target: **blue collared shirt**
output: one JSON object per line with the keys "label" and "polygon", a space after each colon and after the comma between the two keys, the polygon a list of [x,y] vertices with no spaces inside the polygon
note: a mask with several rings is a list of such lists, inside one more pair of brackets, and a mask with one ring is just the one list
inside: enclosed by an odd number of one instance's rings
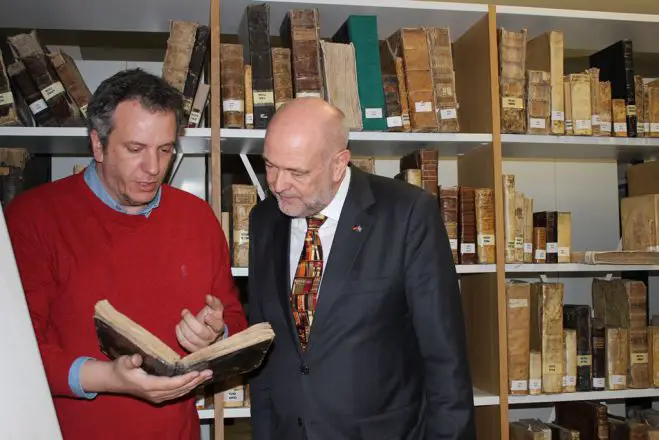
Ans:
{"label": "blue collared shirt", "polygon": [[[120,212],[130,215],[143,215],[148,218],[152,211],[158,207],[160,203],[162,191],[160,186],[154,199],[137,213],[129,213],[117,202],[111,197],[101,182],[96,169],[96,162],[93,158],[86,168],[83,175],[85,181],[94,194],[108,206]],[[93,399],[98,393],[87,393],[82,387],[80,383],[80,369],[86,360],[95,359],[90,357],[79,357],[74,361],[69,370],[68,380],[70,388],[75,395],[82,398]],[[223,338],[228,337],[228,327],[225,325]]]}

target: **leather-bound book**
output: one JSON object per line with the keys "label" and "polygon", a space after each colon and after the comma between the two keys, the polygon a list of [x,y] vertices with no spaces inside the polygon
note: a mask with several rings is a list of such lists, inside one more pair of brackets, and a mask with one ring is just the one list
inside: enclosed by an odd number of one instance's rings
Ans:
{"label": "leather-bound book", "polygon": [[602,391],[606,389],[606,340],[604,320],[600,318],[594,317],[592,321],[591,333],[592,337],[592,391]]}
{"label": "leather-bound book", "polygon": [[592,128],[592,113],[590,76],[585,73],[569,74],[568,77],[570,91],[571,115],[573,135],[590,136],[593,134]]}
{"label": "leather-bound book", "polygon": [[565,369],[563,379],[563,392],[565,393],[576,392],[577,375],[576,334],[576,330],[572,329],[567,329],[563,329],[564,342],[563,346],[564,354],[563,360]]}
{"label": "leather-bound book", "polygon": [[292,63],[292,80],[295,97],[313,97],[324,98],[319,33],[319,10],[314,8],[306,9],[292,9],[288,11],[280,26],[280,36],[284,47],[291,49]]}
{"label": "leather-bound book", "polygon": [[232,220],[232,267],[247,267],[249,260],[249,217],[251,210],[257,203],[257,195],[256,188],[252,185],[233,184],[229,186],[231,204],[229,213],[230,212]]}
{"label": "leather-bound book", "polygon": [[401,173],[401,177],[404,181],[420,188],[424,188],[424,185],[422,175],[422,169],[406,169]]}
{"label": "leather-bound book", "polygon": [[534,254],[533,249],[534,234],[533,219],[533,199],[529,197],[524,197],[524,248],[523,263],[533,263]]}
{"label": "leather-bound book", "polygon": [[546,248],[547,228],[543,226],[544,227],[533,226],[533,263],[538,264],[542,263],[546,263]]}
{"label": "leather-bound book", "polygon": [[637,137],[637,117],[635,101],[634,67],[633,58],[633,48],[631,40],[625,39],[617,42],[589,56],[589,63],[590,67],[598,67],[600,70],[600,80],[605,81],[610,81],[612,90],[612,98],[624,100],[626,120],[626,130],[628,137]]}
{"label": "leather-bound book", "polygon": [[188,120],[188,124],[187,127],[192,128],[197,128],[200,124],[204,109],[205,109],[207,104],[210,92],[210,85],[208,84],[202,83],[198,85],[197,89]]}
{"label": "leather-bound book", "polygon": [[530,349],[542,352],[542,393],[561,393],[563,389],[563,380],[565,368],[564,364],[563,335],[563,304],[564,288],[562,283],[531,283],[531,322]]}
{"label": "leather-bound book", "polygon": [[4,60],[0,52],[0,126],[20,126],[21,122],[18,116],[14,96]]}
{"label": "leather-bound book", "polygon": [[457,186],[441,186],[439,191],[440,207],[440,211],[448,236],[454,264],[458,264],[459,260],[458,256],[459,246],[458,222],[459,218],[458,210],[459,206],[458,198],[459,194]]}
{"label": "leather-bound book", "polygon": [[554,423],[545,423],[550,428],[552,433],[551,438],[553,440],[580,440],[579,431],[572,429],[567,428]]}
{"label": "leather-bound book", "polygon": [[571,401],[569,402],[557,402],[555,405],[555,423],[567,428],[577,430],[580,434],[580,440],[608,440],[607,405],[601,403],[585,401]]}
{"label": "leather-bound book", "polygon": [[647,326],[648,352],[648,362],[650,377],[650,387],[659,387],[659,327],[655,326]]}
{"label": "leather-bound book", "polygon": [[504,253],[505,259],[505,263],[515,263],[515,249],[516,227],[516,217],[515,213],[516,205],[516,197],[515,176],[511,174],[503,174],[504,204],[504,218],[505,248]]}
{"label": "leather-bound book", "polygon": [[411,131],[410,113],[409,106],[409,101],[406,82],[406,78],[403,60],[399,55],[395,59],[396,73],[398,82],[400,98],[402,122],[403,124],[403,131],[407,132]]}
{"label": "leather-bound book", "polygon": [[565,135],[574,135],[574,123],[572,113],[572,89],[570,80],[569,75],[565,75],[563,80],[564,90],[565,116]]}
{"label": "leather-bound book", "polygon": [[210,33],[210,27],[203,25],[199,25],[196,30],[195,41],[190,58],[188,69],[183,89],[184,107],[184,115],[189,116],[192,110],[192,106],[195,98],[204,64],[207,58]]}
{"label": "leather-bound book", "polygon": [[7,39],[13,51],[25,66],[28,73],[50,109],[57,122],[61,126],[77,126],[84,125],[79,117],[79,113],[70,100],[64,87],[56,73],[52,64],[48,58],[45,50],[37,37],[36,31],[19,34],[8,37]]}
{"label": "leather-bound book", "polygon": [[530,343],[530,323],[531,287],[528,282],[513,280],[506,280],[506,298],[507,312],[506,316],[508,357],[508,379],[509,395],[524,395],[528,394]]}
{"label": "leather-bound book", "polygon": [[498,34],[499,83],[500,87],[501,111],[501,133],[526,133],[527,125],[525,98],[526,85],[525,65],[527,30],[523,29],[518,32],[510,31],[500,28]]}
{"label": "leather-bound book", "polygon": [[400,171],[402,172],[408,169],[420,169],[421,171],[423,188],[427,191],[436,196],[438,196],[438,151],[435,149],[421,149],[408,154],[400,158]]}
{"label": "leather-bound book", "polygon": [[253,111],[253,128],[258,129],[265,129],[275,112],[273,75],[271,51],[269,6],[266,2],[262,4],[251,4],[246,7],[245,19],[246,23],[242,26],[242,32],[246,32],[247,36],[242,38],[251,67]]}
{"label": "leather-bound book", "polygon": [[363,121],[358,89],[357,70],[354,45],[350,43],[346,44],[321,41],[321,54],[325,100],[341,110],[345,116],[345,123],[351,131],[361,131],[363,127]]}
{"label": "leather-bound book", "polygon": [[659,229],[657,226],[659,223],[659,194],[647,194],[622,198],[620,203],[622,234],[622,244],[623,250],[630,250],[638,251],[655,252],[659,251]]}
{"label": "leather-bound book", "polygon": [[592,352],[591,317],[590,306],[586,305],[577,305],[567,304],[563,306],[563,325],[565,330],[576,330],[576,391],[590,391],[592,388]]}
{"label": "leather-bound book", "polygon": [[572,235],[571,231],[572,227],[572,216],[570,212],[557,212],[557,242],[558,252],[557,263],[571,263],[571,249]]}
{"label": "leather-bound book", "polygon": [[527,431],[531,433],[533,439],[542,440],[551,440],[551,429],[545,423],[538,419],[522,418],[517,423],[521,424],[526,427]]}
{"label": "leather-bound book", "polygon": [[529,358],[529,395],[538,395],[542,393],[542,355],[540,351],[532,350],[531,348]]}
{"label": "leather-bound book", "polygon": [[599,101],[600,105],[599,113],[600,117],[600,135],[605,136],[611,136],[613,127],[612,124],[612,113],[611,90],[611,84],[607,81],[600,81],[599,85],[600,93]]}
{"label": "leather-bound book", "polygon": [[169,35],[167,42],[167,46],[162,69],[162,77],[170,84],[180,92],[183,93],[191,58],[195,44],[198,24],[194,22],[179,20],[170,20]]}
{"label": "leather-bound book", "polygon": [[627,108],[625,104],[625,100],[621,99],[612,99],[612,109],[613,131],[615,137],[629,137],[627,129],[628,129],[627,118],[626,112]]}
{"label": "leather-bound book", "polygon": [[389,49],[393,56],[402,58],[403,60],[411,124],[411,131],[416,132],[437,132],[438,126],[435,112],[433,84],[426,34],[424,28],[400,28],[386,39]]}
{"label": "leather-bound book", "polygon": [[647,84],[646,91],[647,89],[647,105],[645,106],[647,114],[648,126],[646,131],[649,133],[649,137],[659,137],[659,80],[655,80]]}
{"label": "leather-bound book", "polygon": [[390,52],[386,41],[381,41],[379,45],[380,51],[380,58],[383,86],[385,101],[385,114],[387,122],[387,131],[404,131],[403,125],[401,97],[399,81],[396,64],[396,58]]}
{"label": "leather-bound book", "polygon": [[634,81],[635,103],[637,118],[637,137],[646,137],[648,133],[646,132],[645,127],[645,123],[647,122],[645,110],[644,89],[644,85],[643,76],[634,74]]}
{"label": "leather-bound book", "polygon": [[87,85],[79,71],[73,58],[59,49],[54,52],[48,54],[49,58],[55,69],[59,78],[64,86],[66,90],[85,118],[87,117],[87,107],[91,97],[91,93]]}
{"label": "leather-bound book", "polygon": [[252,87],[252,66],[248,64],[244,64],[244,73],[243,80],[244,88],[245,116],[244,125],[245,123],[245,128],[250,129],[254,128],[254,110],[253,99],[254,97]]}
{"label": "leather-bound book", "polygon": [[495,213],[494,190],[489,188],[476,188],[475,193],[476,229],[477,233],[477,256],[479,264],[495,264],[496,258],[495,227]]}
{"label": "leather-bound book", "polygon": [[629,365],[628,358],[628,329],[622,328],[606,327],[605,333],[607,376],[606,384],[608,390],[622,390],[628,388],[627,379],[627,373]]}
{"label": "leather-bound book", "polygon": [[565,134],[565,100],[563,83],[564,69],[564,36],[562,31],[548,31],[528,41],[526,48],[526,68],[530,70],[535,70],[549,72],[550,76],[551,92],[551,126],[550,130],[551,134],[560,135]]}
{"label": "leather-bound book", "polygon": [[459,213],[459,223],[458,221],[459,230],[460,264],[477,264],[476,243],[476,227],[475,198],[474,188],[462,186],[459,187],[459,202],[460,206]]}
{"label": "leather-bound book", "polygon": [[220,77],[223,123],[223,128],[244,128],[244,115],[245,111],[244,100],[245,93],[244,86],[244,63],[243,46],[239,44],[234,44],[224,43],[220,45],[220,56],[222,61],[220,67]]}
{"label": "leather-bound book", "polygon": [[515,197],[515,239],[514,262],[517,263],[524,263],[524,244],[526,224],[525,213],[525,202],[526,198],[522,192],[517,191]]}
{"label": "leather-bound book", "polygon": [[426,29],[426,32],[429,55],[430,66],[432,78],[434,103],[439,132],[459,132],[460,128],[458,116],[458,99],[456,95],[455,74],[453,64],[452,49],[449,28],[443,28],[431,27]]}
{"label": "leather-bound book", "polygon": [[527,109],[527,133],[532,134],[543,135],[550,134],[551,130],[551,85],[549,72],[534,70],[526,70],[526,83],[527,87],[526,91]]}
{"label": "leather-bound book", "polygon": [[294,98],[294,93],[292,79],[291,49],[275,47],[271,49],[272,57],[273,79],[275,110],[276,111],[284,104]]}
{"label": "leather-bound book", "polygon": [[601,136],[600,127],[601,122],[600,111],[599,69],[595,67],[585,70],[585,73],[590,76],[591,105],[591,118],[592,136]]}
{"label": "leather-bound book", "polygon": [[543,211],[534,213],[534,228],[537,227],[545,228],[546,234],[546,263],[553,264],[558,263],[558,213],[555,211]]}
{"label": "leather-bound book", "polygon": [[381,51],[378,39],[378,26],[377,15],[351,15],[339,28],[332,37],[332,41],[345,44],[352,43],[354,47],[356,64],[356,72],[359,95],[359,103],[361,107],[362,124],[365,131],[384,131],[388,129],[385,106],[385,102],[380,55]]}
{"label": "leather-bound book", "polygon": [[35,125],[43,127],[54,127],[58,126],[58,122],[51,110],[32,79],[23,62],[19,60],[10,64],[7,68],[7,72],[14,90],[19,93],[29,108]]}

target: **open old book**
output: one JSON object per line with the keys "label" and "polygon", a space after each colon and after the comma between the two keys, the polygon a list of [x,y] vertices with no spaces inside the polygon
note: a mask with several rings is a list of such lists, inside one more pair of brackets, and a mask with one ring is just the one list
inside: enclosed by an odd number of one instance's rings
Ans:
{"label": "open old book", "polygon": [[101,300],[95,304],[94,321],[101,351],[113,360],[122,355],[140,354],[143,359],[142,368],[149,374],[161,376],[172,376],[184,374],[189,371],[213,370],[213,381],[224,381],[238,375],[250,372],[261,365],[274,338],[274,332],[269,323],[259,323],[251,326],[245,330],[218,341],[201,350],[182,357],[158,338],[117,310],[106,300]]}

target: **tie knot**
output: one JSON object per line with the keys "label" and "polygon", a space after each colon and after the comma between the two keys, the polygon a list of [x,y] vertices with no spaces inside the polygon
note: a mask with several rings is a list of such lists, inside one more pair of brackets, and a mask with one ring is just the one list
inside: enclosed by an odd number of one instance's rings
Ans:
{"label": "tie knot", "polygon": [[317,214],[313,216],[306,217],[307,223],[308,228],[311,229],[317,230],[320,228],[327,218],[327,217],[322,214]]}

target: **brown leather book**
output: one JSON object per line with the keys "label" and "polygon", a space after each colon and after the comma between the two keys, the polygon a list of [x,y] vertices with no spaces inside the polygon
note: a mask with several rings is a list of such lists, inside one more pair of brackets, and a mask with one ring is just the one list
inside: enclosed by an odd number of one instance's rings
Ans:
{"label": "brown leather book", "polygon": [[13,62],[7,67],[7,71],[10,81],[14,88],[21,96],[27,105],[31,113],[35,125],[43,127],[55,127],[59,125],[52,111],[40,93],[25,66],[24,63],[19,60]]}
{"label": "brown leather book", "polygon": [[430,67],[432,79],[433,89],[434,104],[439,132],[459,132],[460,128],[458,114],[458,99],[456,94],[455,75],[453,64],[451,41],[449,28],[445,28],[432,27],[426,29],[427,42],[428,46]]}
{"label": "brown leather book", "polygon": [[527,133],[532,134],[543,135],[550,134],[551,130],[551,80],[550,73],[546,71],[532,70],[526,70],[526,78]]}
{"label": "brown leather book", "polygon": [[275,112],[273,75],[270,36],[270,21],[269,6],[266,2],[262,4],[251,4],[246,7],[245,16],[246,24],[243,28],[248,34],[242,38],[251,67],[251,90],[253,106],[253,128],[258,129],[265,129]]}
{"label": "brown leather book", "polygon": [[196,30],[194,47],[190,56],[190,60],[183,90],[184,104],[184,112],[185,116],[189,116],[192,110],[192,106],[197,92],[203,67],[206,61],[210,34],[210,27],[203,25],[199,25]]}
{"label": "brown leather book", "polygon": [[637,137],[645,137],[649,134],[645,130],[646,115],[644,107],[645,103],[644,96],[644,86],[643,77],[640,75],[634,75],[635,98],[635,102],[637,118]]}
{"label": "brown leather book", "polygon": [[397,132],[403,131],[403,123],[401,101],[401,97],[398,74],[396,68],[396,59],[389,50],[386,41],[379,42],[380,64],[384,91],[385,103],[385,115],[387,119],[387,130]]}
{"label": "brown leather book", "polygon": [[29,155],[27,150],[23,148],[0,148],[0,206],[5,206],[24,191],[24,172],[29,159]]}
{"label": "brown leather book", "polygon": [[647,92],[647,103],[646,107],[648,126],[649,137],[659,137],[659,80],[655,80],[647,84],[646,88]]}
{"label": "brown leather book", "polygon": [[345,123],[351,131],[361,131],[363,127],[362,108],[360,101],[358,88],[355,47],[352,43],[335,43],[321,40],[321,61],[323,74],[324,96],[328,102],[341,110],[345,116]]}
{"label": "brown leather book", "polygon": [[244,128],[245,113],[244,98],[245,94],[244,85],[244,59],[243,46],[240,44],[234,44],[224,43],[220,45],[220,56],[222,61],[220,67],[220,80],[222,104],[223,128]]}
{"label": "brown leather book", "polygon": [[423,188],[427,191],[436,196],[438,196],[438,151],[435,149],[420,149],[401,157],[399,161],[400,165],[400,171],[402,172],[408,169],[420,169],[421,171]]}
{"label": "brown leather book", "polygon": [[565,368],[564,362],[563,337],[563,319],[562,308],[564,292],[564,287],[562,283],[541,283],[531,284],[531,321],[530,350],[540,351],[542,355],[542,393],[561,393],[563,389],[563,380]]}
{"label": "brown leather book", "polygon": [[570,212],[557,212],[557,254],[558,252],[557,261],[559,263],[571,263],[572,233],[572,216]]}
{"label": "brown leather book", "polygon": [[434,132],[438,130],[438,126],[435,111],[432,75],[431,70],[426,34],[423,28],[400,28],[386,39],[389,49],[393,56],[402,58],[403,60],[411,125],[411,131],[416,132]]}
{"label": "brown leather book", "polygon": [[285,103],[293,99],[294,95],[293,91],[291,57],[291,50],[287,48],[271,48],[272,58],[273,80],[275,107],[275,112]]}
{"label": "brown leather book", "polygon": [[0,126],[18,126],[22,125],[17,112],[14,96],[4,60],[0,51]]}
{"label": "brown leather book", "polygon": [[195,45],[198,23],[181,20],[170,20],[169,35],[167,42],[167,47],[163,63],[162,76],[166,81],[179,91],[183,92],[187,76],[191,58]]}
{"label": "brown leather book", "polygon": [[575,391],[590,391],[592,388],[592,349],[591,320],[591,308],[587,305],[579,305],[565,304],[563,307],[563,326],[565,330],[574,330],[576,333],[576,384]]}
{"label": "brown leather book", "polygon": [[477,250],[478,264],[494,264],[496,259],[495,226],[495,217],[494,190],[487,188],[476,188],[475,193],[476,229],[477,233]]}
{"label": "brown leather book", "polygon": [[307,9],[291,9],[286,15],[280,27],[280,36],[284,46],[291,49],[292,58],[293,86],[296,98],[311,96],[324,98],[319,33],[319,11],[315,8]]}
{"label": "brown leather book", "polygon": [[628,388],[627,373],[629,365],[628,358],[628,328],[623,328],[608,327],[605,329],[607,376],[607,390],[622,390]]}
{"label": "brown leather book", "polygon": [[459,221],[458,206],[459,208],[458,196],[459,194],[457,186],[442,186],[439,191],[440,207],[440,211],[448,236],[454,264],[459,264],[459,259],[458,254],[459,248],[458,219]]}
{"label": "brown leather book", "polygon": [[243,79],[244,89],[245,115],[245,121],[244,119],[245,128],[250,129],[254,128],[254,110],[253,101],[252,78],[252,66],[248,64],[244,64],[244,75]]}
{"label": "brown leather book", "polygon": [[601,81],[599,84],[600,92],[599,101],[600,107],[599,111],[600,119],[600,134],[603,136],[612,136],[612,118],[611,85],[610,81]]}
{"label": "brown leather book", "polygon": [[555,211],[542,211],[534,213],[534,227],[538,227],[545,228],[546,238],[546,263],[550,264],[554,264],[558,263],[558,213]]}
{"label": "brown leather book", "polygon": [[647,326],[648,352],[648,362],[650,377],[650,387],[659,387],[659,327],[655,326]]}
{"label": "brown leather book", "polygon": [[534,239],[533,214],[533,199],[529,197],[524,197],[524,249],[523,263],[533,263],[534,251],[533,243]]}
{"label": "brown leather book", "polygon": [[613,133],[615,137],[627,137],[627,122],[626,105],[624,99],[612,99],[612,111],[613,129]]}
{"label": "brown leather book", "polygon": [[515,200],[516,205],[515,208],[515,226],[514,263],[524,263],[524,244],[526,224],[525,214],[525,202],[526,198],[522,192],[516,191]]}
{"label": "brown leather book", "polygon": [[592,136],[601,136],[600,126],[601,122],[600,107],[600,91],[599,87],[600,79],[600,70],[596,67],[592,67],[585,71],[590,77],[591,107],[591,118]]}
{"label": "brown leather book", "polygon": [[577,349],[576,330],[563,328],[563,354],[564,370],[565,368],[563,379],[563,392],[566,393],[576,392],[577,378]]}
{"label": "brown leather book", "polygon": [[91,93],[86,83],[82,77],[73,58],[59,49],[54,52],[48,54],[49,58],[55,69],[58,76],[72,100],[77,106],[84,117],[87,118],[87,106],[91,97]]}
{"label": "brown leather book", "polygon": [[542,263],[546,263],[546,232],[547,228],[543,226],[544,227],[533,226],[533,263],[538,264]]}
{"label": "brown leather book", "polygon": [[506,316],[508,356],[508,379],[509,395],[524,395],[528,394],[530,343],[530,324],[531,286],[528,282],[513,280],[506,280],[506,298],[507,312]]}
{"label": "brown leather book", "polygon": [[525,65],[527,34],[527,30],[523,29],[518,32],[510,31],[500,28],[498,34],[499,83],[500,87],[501,111],[501,133],[527,133],[527,124],[525,98],[526,85]]}
{"label": "brown leather book", "polygon": [[460,219],[458,223],[460,232],[459,236],[460,258],[460,264],[477,264],[476,243],[476,237],[477,233],[476,228],[475,198],[474,188],[462,186],[460,186],[459,202],[460,206]]}
{"label": "brown leather book", "polygon": [[228,200],[231,200],[230,211],[232,223],[232,267],[247,267],[249,260],[249,215],[252,208],[257,204],[257,194],[256,187],[252,185],[236,184],[232,184],[226,189],[230,192]]}
{"label": "brown leather book", "polygon": [[516,199],[515,176],[511,174],[503,174],[503,183],[504,195],[503,199],[504,205],[504,221],[505,243],[505,249],[504,254],[506,263],[515,263],[515,249],[516,227],[516,216],[515,212],[516,206]]}
{"label": "brown leather book", "polygon": [[648,194],[621,198],[620,204],[622,235],[622,244],[623,250],[634,251],[656,252],[659,251],[659,229],[657,226],[659,223],[659,194]]}
{"label": "brown leather book", "polygon": [[583,73],[568,75],[570,91],[571,114],[573,130],[573,134],[579,136],[591,136],[593,132],[592,129],[592,109],[591,98],[590,75]]}
{"label": "brown leather book", "polygon": [[591,330],[592,338],[592,391],[602,391],[606,389],[606,339],[604,321],[602,318],[593,317]]}
{"label": "brown leather book", "polygon": [[577,430],[580,434],[580,440],[608,440],[609,434],[607,419],[607,406],[601,403],[584,401],[576,401],[572,402],[557,402],[555,405],[555,423],[567,428]]}
{"label": "brown leather book", "polygon": [[405,71],[402,57],[398,56],[395,58],[396,72],[399,89],[401,108],[401,112],[403,127],[403,131],[407,132],[411,131],[411,126],[409,104],[409,98],[407,90]]}
{"label": "brown leather book", "polygon": [[565,114],[565,135],[574,135],[574,123],[572,113],[572,89],[570,80],[569,75],[565,75],[563,80],[564,90]]}

